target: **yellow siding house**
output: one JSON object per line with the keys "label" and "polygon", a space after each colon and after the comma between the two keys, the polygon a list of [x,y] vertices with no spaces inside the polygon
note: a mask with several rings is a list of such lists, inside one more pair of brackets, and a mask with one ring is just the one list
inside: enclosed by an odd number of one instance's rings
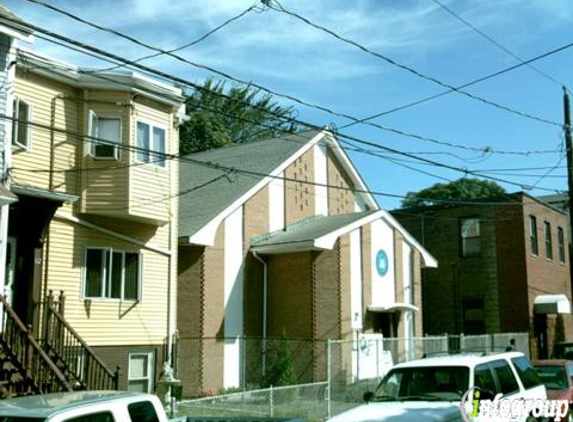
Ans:
{"label": "yellow siding house", "polygon": [[[185,112],[181,90],[130,71],[91,72],[27,51],[18,50],[17,55],[13,97],[9,99],[14,108],[9,169],[11,191],[19,197],[10,207],[8,233],[6,300],[24,322],[32,325],[40,340],[50,328],[44,318],[47,303],[58,304],[62,315],[75,332],[110,371],[120,365],[119,387],[142,391],[152,391],[162,363],[171,359],[172,336],[175,330],[175,290],[177,251],[178,163],[173,158],[178,152],[178,125]],[[82,367],[82,357],[76,357],[78,367]]]}

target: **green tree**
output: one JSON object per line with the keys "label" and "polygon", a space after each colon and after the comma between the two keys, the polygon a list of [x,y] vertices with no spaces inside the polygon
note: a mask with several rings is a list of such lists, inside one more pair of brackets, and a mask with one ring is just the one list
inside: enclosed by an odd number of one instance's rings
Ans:
{"label": "green tree", "polygon": [[225,88],[224,82],[207,79],[201,89],[196,90],[186,98],[186,111],[189,119],[180,126],[180,154],[185,154],[219,148],[231,144],[251,142],[257,140],[273,137],[298,130],[297,125],[291,121],[296,115],[296,110],[291,107],[283,107],[273,100],[271,95],[262,93],[251,86]]}
{"label": "green tree", "polygon": [[488,181],[472,178],[462,178],[446,184],[442,183],[437,183],[425,189],[415,192],[408,192],[402,203],[402,207],[406,208],[410,208],[435,205],[439,205],[448,200],[457,201],[480,199],[489,198],[502,195],[506,192],[504,188],[492,181]]}
{"label": "green tree", "polygon": [[267,376],[267,384],[275,386],[284,386],[296,384],[296,376],[293,363],[293,358],[289,340],[288,339],[284,331],[278,340],[277,349],[269,374]]}

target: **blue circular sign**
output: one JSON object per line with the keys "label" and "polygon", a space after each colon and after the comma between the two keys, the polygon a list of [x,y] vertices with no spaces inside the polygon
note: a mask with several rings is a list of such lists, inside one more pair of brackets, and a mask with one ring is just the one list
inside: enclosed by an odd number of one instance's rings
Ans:
{"label": "blue circular sign", "polygon": [[384,276],[387,274],[388,270],[388,259],[387,255],[384,250],[380,250],[377,252],[376,259],[376,265],[377,271],[380,276]]}

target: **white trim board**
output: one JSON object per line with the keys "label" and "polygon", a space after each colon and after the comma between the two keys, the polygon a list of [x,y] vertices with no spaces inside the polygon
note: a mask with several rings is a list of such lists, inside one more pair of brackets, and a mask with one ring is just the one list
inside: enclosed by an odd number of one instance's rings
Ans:
{"label": "white trim board", "polygon": [[[276,168],[266,177],[261,180],[254,186],[229,205],[208,223],[191,236],[182,237],[180,243],[196,244],[206,246],[213,246],[214,244],[216,231],[223,220],[237,208],[242,205],[263,188],[272,181],[283,176],[280,175],[297,159],[308,151],[315,145],[323,140],[329,144],[356,186],[358,190],[367,191],[367,187],[348,157],[327,127],[325,128],[311,139]],[[361,193],[366,203],[374,210],[379,210],[380,208],[370,193]]]}

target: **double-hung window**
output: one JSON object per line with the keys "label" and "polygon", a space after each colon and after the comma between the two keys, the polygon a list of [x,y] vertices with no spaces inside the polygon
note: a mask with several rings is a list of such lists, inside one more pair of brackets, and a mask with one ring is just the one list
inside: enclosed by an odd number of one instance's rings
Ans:
{"label": "double-hung window", "polygon": [[20,148],[29,149],[31,144],[31,125],[30,125],[32,114],[32,109],[31,104],[20,98],[14,96],[13,107],[13,116],[14,118],[12,126],[12,146]]}
{"label": "double-hung window", "polygon": [[460,223],[460,233],[462,250],[461,251],[462,257],[479,256],[481,252],[480,233],[480,221],[476,218],[468,218],[466,219],[462,219]]}
{"label": "double-hung window", "polygon": [[150,352],[151,353],[133,353],[129,355],[128,387],[128,391],[134,391],[144,393],[151,393],[153,390],[153,382],[154,376],[153,372],[154,364],[154,354]]}
{"label": "double-hung window", "polygon": [[121,118],[117,117],[105,117],[99,116],[94,112],[90,110],[89,115],[89,135],[91,139],[90,146],[91,144],[90,152],[93,157],[98,159],[119,160],[119,146],[121,142]]}
{"label": "double-hung window", "polygon": [[559,258],[559,262],[561,263],[565,263],[565,256],[566,258],[565,251],[565,244],[564,231],[562,227],[558,227],[558,238]]}
{"label": "double-hung window", "polygon": [[141,255],[138,253],[122,251],[109,248],[87,248],[85,258],[85,283],[84,294],[85,298],[94,299],[100,299],[141,300]]}
{"label": "double-hung window", "polygon": [[531,253],[534,255],[538,255],[539,251],[538,250],[538,246],[537,225],[537,220],[535,216],[530,216],[529,221],[530,235],[530,239]]}
{"label": "double-hung window", "polygon": [[545,221],[544,224],[545,246],[545,251],[547,260],[552,260],[553,258],[552,238],[551,231],[551,226],[549,222]]}
{"label": "double-hung window", "polygon": [[136,144],[137,148],[136,155],[136,161],[142,163],[151,163],[156,166],[163,168],[165,167],[166,142],[166,130],[163,128],[155,126],[146,122],[138,121],[137,124]]}

